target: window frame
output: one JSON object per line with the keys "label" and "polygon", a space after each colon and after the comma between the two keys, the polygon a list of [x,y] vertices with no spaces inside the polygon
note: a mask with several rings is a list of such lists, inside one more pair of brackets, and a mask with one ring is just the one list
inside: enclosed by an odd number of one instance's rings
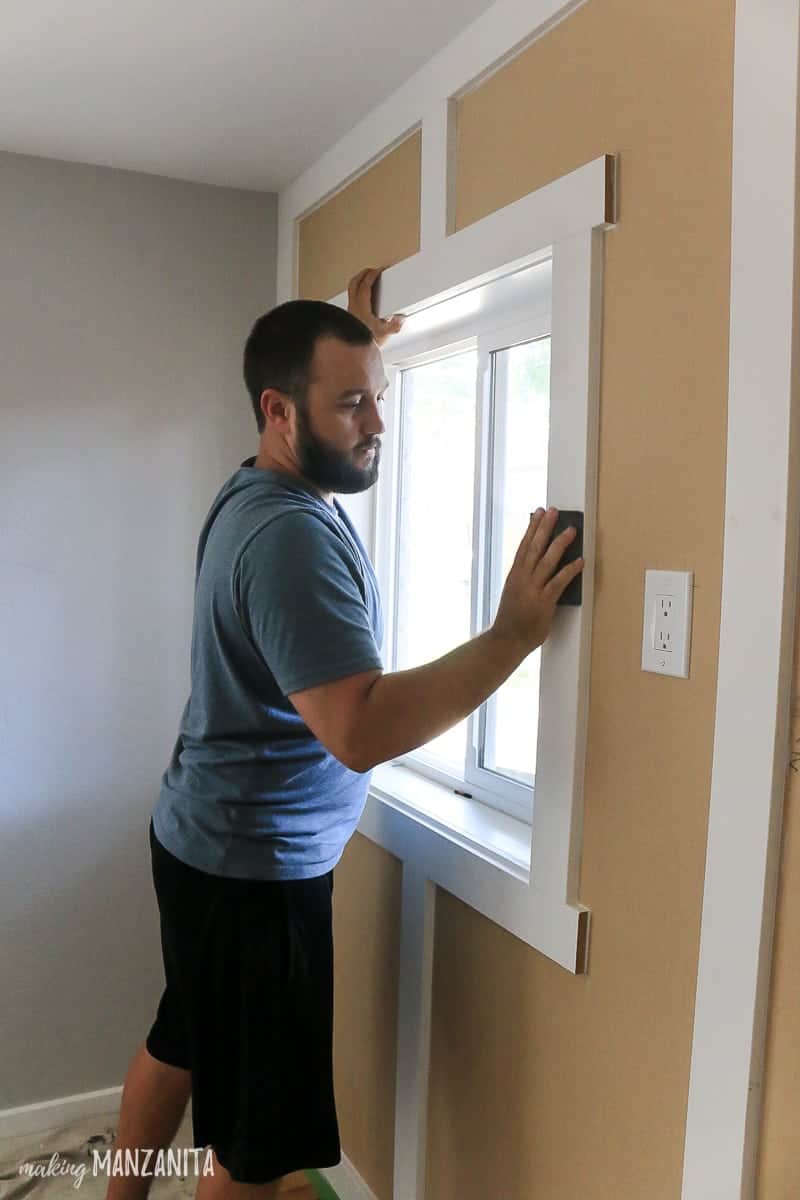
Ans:
{"label": "window frame", "polygon": [[[471,639],[489,627],[491,620],[491,548],[497,533],[497,507],[492,498],[497,486],[496,454],[499,406],[494,392],[493,357],[495,352],[552,336],[552,305],[547,301],[534,304],[517,303],[512,307],[464,318],[457,329],[466,335],[454,339],[452,330],[423,334],[393,353],[390,342],[384,352],[389,387],[386,394],[381,474],[377,486],[374,562],[384,598],[385,624],[384,656],[389,670],[397,669],[395,660],[399,562],[397,544],[401,497],[401,468],[403,445],[402,398],[402,376],[405,371],[476,349],[475,504],[473,518],[473,576],[471,586]],[[465,759],[462,772],[452,770],[423,747],[397,757],[393,762],[531,826],[535,785],[523,784],[479,765],[481,742],[490,719],[489,700],[468,716]]]}

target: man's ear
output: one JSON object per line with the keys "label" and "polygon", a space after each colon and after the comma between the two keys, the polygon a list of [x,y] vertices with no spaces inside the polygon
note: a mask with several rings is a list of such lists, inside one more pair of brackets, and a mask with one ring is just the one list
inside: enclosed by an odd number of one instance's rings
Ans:
{"label": "man's ear", "polygon": [[290,427],[290,411],[292,403],[288,395],[275,389],[266,389],[261,396],[261,409],[267,423],[281,432],[285,432]]}

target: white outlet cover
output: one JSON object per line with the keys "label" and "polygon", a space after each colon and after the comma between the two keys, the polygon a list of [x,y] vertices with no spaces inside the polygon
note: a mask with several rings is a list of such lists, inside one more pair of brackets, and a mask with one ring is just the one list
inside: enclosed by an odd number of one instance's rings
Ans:
{"label": "white outlet cover", "polygon": [[[642,654],[642,670],[688,679],[691,637],[693,592],[693,572],[674,572],[647,570],[645,576],[644,616]],[[657,620],[659,612],[659,603],[662,596],[672,599],[671,619],[672,629],[670,639],[673,649],[667,650],[658,648],[656,641]]]}

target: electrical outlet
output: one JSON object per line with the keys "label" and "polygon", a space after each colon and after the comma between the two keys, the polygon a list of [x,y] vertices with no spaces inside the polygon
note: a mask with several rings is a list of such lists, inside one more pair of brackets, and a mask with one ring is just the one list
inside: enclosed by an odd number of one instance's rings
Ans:
{"label": "electrical outlet", "polygon": [[674,636],[676,632],[676,610],[674,606],[672,597],[667,595],[657,595],[656,600],[656,618],[654,622],[653,650],[670,653],[674,651],[676,640]]}
{"label": "electrical outlet", "polygon": [[688,674],[691,636],[693,572],[649,571],[645,572],[645,593],[642,653],[642,670],[686,678]]}

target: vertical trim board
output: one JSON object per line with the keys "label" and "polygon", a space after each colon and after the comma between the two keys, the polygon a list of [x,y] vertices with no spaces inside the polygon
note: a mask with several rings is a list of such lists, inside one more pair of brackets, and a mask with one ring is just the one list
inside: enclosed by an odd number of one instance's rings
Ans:
{"label": "vertical trim board", "polygon": [[753,1200],[755,1185],[770,966],[788,742],[792,658],[796,604],[799,466],[788,457],[793,444],[793,371],[797,113],[800,0],[736,0],[734,80],[729,408],[724,556],[716,722],[705,879],[684,1162],[682,1200]]}

